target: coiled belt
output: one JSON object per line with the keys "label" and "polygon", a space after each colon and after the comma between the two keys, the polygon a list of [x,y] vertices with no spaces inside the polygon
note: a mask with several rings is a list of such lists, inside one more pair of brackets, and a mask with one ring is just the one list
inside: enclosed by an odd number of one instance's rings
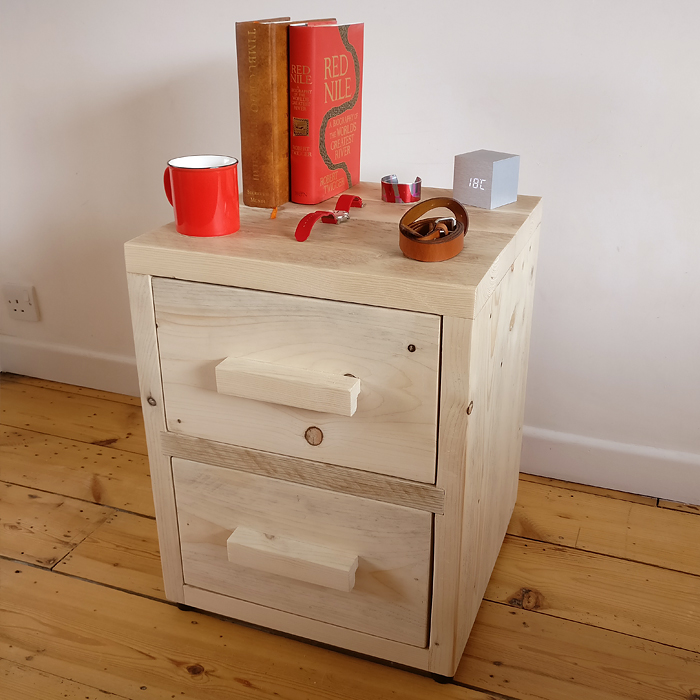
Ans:
{"label": "coiled belt", "polygon": [[[410,209],[404,214],[399,223],[400,234],[399,245],[405,257],[424,262],[434,262],[447,260],[459,254],[463,248],[465,235],[468,229],[468,215],[462,204],[451,198],[442,197],[425,200]],[[454,214],[454,218],[448,217],[421,218],[427,211],[442,207],[447,208]]]}

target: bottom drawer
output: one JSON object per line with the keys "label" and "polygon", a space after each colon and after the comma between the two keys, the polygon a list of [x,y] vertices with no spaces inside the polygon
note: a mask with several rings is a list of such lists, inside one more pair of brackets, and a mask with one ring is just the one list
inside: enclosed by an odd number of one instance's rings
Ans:
{"label": "bottom drawer", "polygon": [[185,583],[261,605],[419,647],[427,646],[432,528],[432,514],[402,507],[214,466],[172,458]]}

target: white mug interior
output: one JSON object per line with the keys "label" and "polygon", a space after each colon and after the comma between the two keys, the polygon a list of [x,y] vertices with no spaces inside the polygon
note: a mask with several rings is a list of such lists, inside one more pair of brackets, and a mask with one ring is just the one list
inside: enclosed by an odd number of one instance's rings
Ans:
{"label": "white mug interior", "polygon": [[168,165],[176,168],[199,169],[205,169],[218,168],[233,165],[239,161],[235,158],[230,156],[216,155],[194,155],[175,158],[168,161]]}

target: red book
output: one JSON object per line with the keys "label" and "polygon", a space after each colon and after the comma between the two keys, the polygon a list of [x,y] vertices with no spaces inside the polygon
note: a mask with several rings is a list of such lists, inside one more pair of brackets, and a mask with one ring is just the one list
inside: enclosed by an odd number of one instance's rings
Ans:
{"label": "red book", "polygon": [[359,182],[360,160],[361,105],[364,25],[360,24],[291,26],[289,30],[289,64],[291,201],[303,204],[316,204],[340,193]]}

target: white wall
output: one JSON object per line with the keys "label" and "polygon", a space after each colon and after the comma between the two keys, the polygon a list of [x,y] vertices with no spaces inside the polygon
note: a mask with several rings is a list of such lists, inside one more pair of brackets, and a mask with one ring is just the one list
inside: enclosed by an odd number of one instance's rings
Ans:
{"label": "white wall", "polygon": [[193,152],[239,153],[234,21],[291,13],[297,18],[329,15],[365,21],[365,68],[362,178],[373,181],[394,170],[422,176],[427,185],[451,187],[453,155],[482,147],[521,154],[520,192],[546,197],[529,378],[523,468],[528,471],[700,503],[700,227],[698,223],[700,91],[699,2],[522,0],[382,3],[361,0],[351,4],[315,1],[238,3],[227,0],[0,0],[1,111],[0,116],[0,279],[36,285],[43,320],[35,325],[0,316],[2,369],[121,391],[137,389],[121,246],[127,239],[172,218],[160,187],[166,158]]}

